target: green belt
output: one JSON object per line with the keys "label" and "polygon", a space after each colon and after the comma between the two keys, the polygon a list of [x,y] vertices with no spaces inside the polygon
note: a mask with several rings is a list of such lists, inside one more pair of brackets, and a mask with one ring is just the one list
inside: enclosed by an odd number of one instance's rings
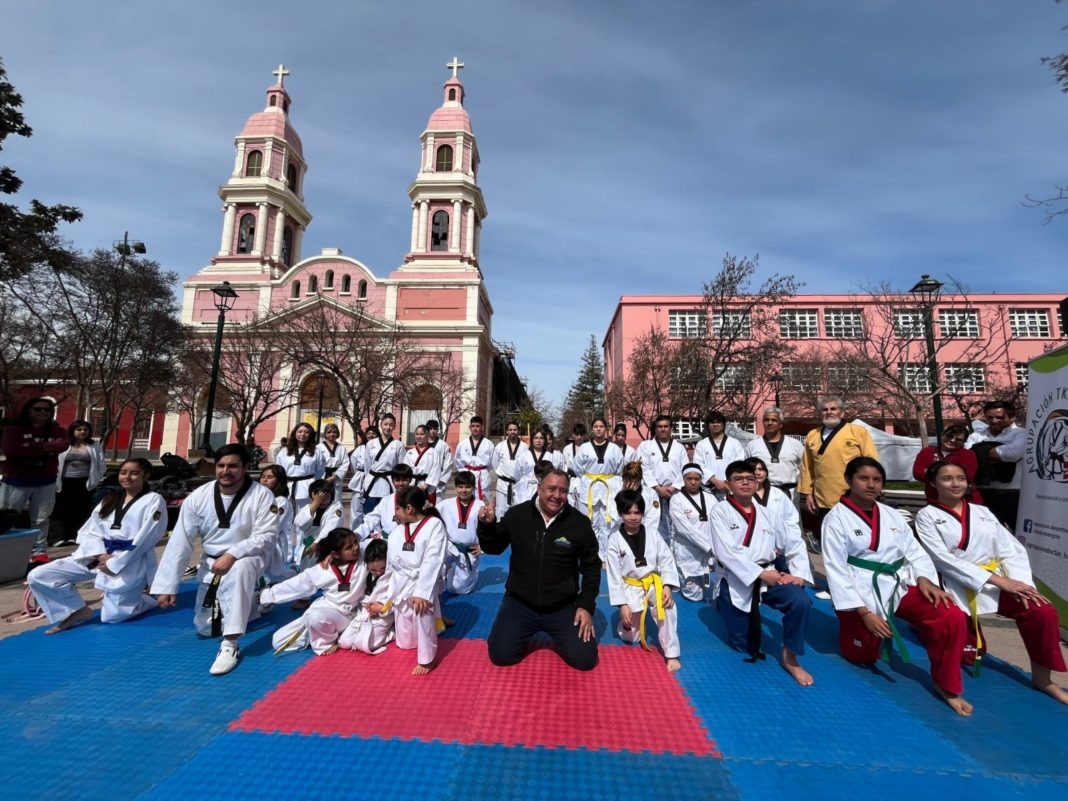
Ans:
{"label": "green belt", "polygon": [[[910,663],[910,658],[907,649],[896,625],[894,611],[899,590],[896,580],[895,589],[891,595],[889,609],[884,603],[882,598],[878,580],[879,575],[890,575],[896,578],[899,571],[904,564],[904,558],[891,563],[886,563],[850,556],[846,559],[848,564],[869,571],[873,574],[872,584],[878,603],[886,618],[892,633],[892,640],[900,655],[903,662]],[[889,640],[884,640],[882,647],[882,659],[889,663],[891,647]]]}

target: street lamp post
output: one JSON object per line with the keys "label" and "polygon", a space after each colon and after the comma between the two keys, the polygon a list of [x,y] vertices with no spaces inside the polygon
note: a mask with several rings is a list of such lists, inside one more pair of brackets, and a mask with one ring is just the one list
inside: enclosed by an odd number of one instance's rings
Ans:
{"label": "street lamp post", "polygon": [[[144,243],[138,240],[130,241],[128,232],[124,232],[124,236],[121,241],[117,240],[113,242],[113,248],[120,256],[120,262],[119,267],[120,273],[124,273],[126,266],[126,259],[134,254],[143,255],[147,253],[147,249]],[[111,408],[104,407],[104,427],[110,430],[111,426],[110,424]],[[106,447],[106,443],[102,443],[102,447]],[[113,433],[117,438],[117,432]],[[119,280],[122,280],[121,275]]]}
{"label": "street lamp post", "polygon": [[924,274],[921,279],[909,292],[923,304],[924,326],[927,354],[927,365],[930,385],[933,395],[933,406],[937,442],[941,442],[943,430],[941,396],[934,338],[934,309],[943,287],[942,283]]}
{"label": "street lamp post", "polygon": [[781,373],[776,372],[769,376],[768,381],[772,385],[774,392],[774,401],[776,407],[781,408],[780,396],[780,392],[784,379]]}
{"label": "street lamp post", "polygon": [[226,312],[232,310],[238,295],[227,280],[220,285],[211,288],[214,295],[214,305],[219,312],[214,346],[212,370],[211,372],[203,435],[202,448],[207,456],[213,456],[213,450],[210,439],[218,380],[218,376],[221,352],[221,346]]}
{"label": "street lamp post", "polygon": [[321,441],[322,431],[321,432],[324,401],[324,392],[327,379],[326,373],[320,370],[316,375],[318,386],[318,407],[316,433],[316,437],[317,441]]}
{"label": "street lamp post", "polygon": [[886,431],[886,425],[887,401],[880,397],[877,402],[877,406],[879,407],[881,416],[881,427],[883,431]]}

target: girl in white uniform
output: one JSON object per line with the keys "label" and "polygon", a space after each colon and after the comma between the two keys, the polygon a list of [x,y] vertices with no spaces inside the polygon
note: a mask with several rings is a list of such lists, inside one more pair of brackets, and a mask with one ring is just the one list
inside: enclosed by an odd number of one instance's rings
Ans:
{"label": "girl in white uniform", "polygon": [[[643,498],[644,508],[642,523],[648,531],[657,532],[660,524],[662,506],[658,494],[644,482],[644,473],[641,461],[630,461],[624,465],[621,476],[617,477],[609,483],[614,497],[618,498],[618,493],[624,490],[630,490],[639,492]],[[667,545],[670,553],[670,544]]]}
{"label": "girl in white uniform", "polygon": [[970,616],[968,645],[964,649],[964,664],[973,664],[976,675],[986,646],[979,620],[980,615],[995,613],[1015,620],[1031,661],[1033,686],[1063,703],[1068,703],[1068,693],[1052,681],[1051,671],[1065,671],[1066,667],[1059,641],[1058,612],[1036,588],[1025,548],[997,519],[988,508],[968,501],[969,483],[963,467],[955,463],[941,461],[931,464],[927,471],[927,482],[937,490],[938,501],[921,509],[916,518],[916,532],[939,569],[945,588]]}
{"label": "girl in white uniform", "polygon": [[71,556],[42,565],[29,574],[28,583],[40,607],[54,626],[46,632],[51,634],[68,629],[90,618],[92,614],[74,585],[91,580],[104,594],[100,617],[103,623],[117,623],[141,614],[157,605],[155,599],[145,594],[145,587],[152,582],[156,566],[155,547],[166,531],[168,519],[165,501],[158,493],[148,491],[146,482],[152,466],[146,459],[129,459],[121,465],[118,478],[120,489],[107,496],[93,511],[77,534],[77,548]]}
{"label": "girl in white uniform", "polygon": [[294,518],[297,544],[294,554],[294,561],[300,563],[304,560],[302,567],[307,567],[311,562],[308,557],[311,546],[333,529],[343,525],[343,505],[334,499],[333,490],[325,480],[320,479],[312,482],[309,488],[310,502],[297,512]]}
{"label": "girl in white uniform", "polygon": [[325,467],[324,478],[331,484],[336,502],[341,501],[344,482],[349,466],[349,456],[347,448],[338,442],[340,435],[340,429],[336,424],[330,423],[323,428],[323,440],[317,444],[317,449],[323,457]]}
{"label": "girl in white uniform", "polygon": [[389,538],[387,569],[390,573],[389,606],[394,612],[396,641],[399,649],[417,649],[417,663],[411,675],[424,675],[432,670],[436,652],[441,613],[438,600],[447,539],[445,527],[436,509],[427,507],[427,493],[416,487],[411,487],[397,495],[395,516],[399,526]]}
{"label": "girl in white uniform", "polygon": [[961,661],[967,638],[967,618],[948,594],[939,588],[936,567],[898,510],[878,502],[885,480],[885,469],[873,457],[857,456],[848,463],[844,474],[850,490],[830,511],[822,523],[823,558],[832,600],[839,622],[839,650],[848,661],[867,666],[877,662],[881,652],[888,663],[891,641],[906,656],[895,618],[904,620],[915,628],[928,652],[935,689],[951,708],[963,717],[971,714],[973,706],[962,697]]}
{"label": "girl in white uniform", "polygon": [[356,444],[349,458],[349,473],[351,477],[349,481],[349,488],[351,492],[350,503],[350,527],[355,530],[363,520],[363,496],[362,489],[365,477],[365,465],[367,437],[361,430],[356,429]]}
{"label": "girl in white uniform", "polygon": [[[359,540],[351,529],[337,526],[315,544],[315,564],[289,580],[265,589],[261,594],[261,603],[283,603],[297,599],[307,599],[323,591],[301,617],[278,629],[272,637],[272,645],[277,653],[298,651],[310,646],[317,655],[327,655],[339,649],[341,638],[360,609],[368,593],[369,573],[367,562],[361,560]],[[384,649],[386,643],[381,641],[375,651]]]}
{"label": "girl in white uniform", "polygon": [[288,498],[288,481],[284,470],[278,465],[267,465],[261,472],[260,483],[267,487],[275,496],[273,507],[279,519],[279,528],[274,547],[265,554],[264,576],[268,583],[280,582],[290,578],[295,574],[293,555],[295,547],[294,514]]}
{"label": "girl in white uniform", "polygon": [[753,497],[753,501],[759,504],[781,520],[792,541],[804,543],[799,511],[788,494],[779,488],[770,485],[768,467],[761,457],[748,457],[744,461],[752,467],[757,480],[757,489]]}
{"label": "girl in white uniform", "polygon": [[679,579],[671,549],[655,528],[648,528],[643,521],[646,513],[645,500],[640,490],[624,490],[615,497],[617,514],[622,523],[609,537],[606,557],[610,603],[620,609],[620,621],[616,633],[625,642],[641,644],[646,650],[650,650],[646,640],[646,621],[651,607],[657,626],[658,637],[668,671],[680,670],[680,646],[677,634],[677,610],[671,590],[679,588]]}
{"label": "girl in white uniform", "polygon": [[300,423],[293,430],[287,440],[287,448],[276,455],[276,463],[286,471],[290,487],[290,498],[292,503],[296,514],[309,503],[309,486],[311,481],[324,478],[326,466],[323,454],[315,448],[315,430],[308,423]]}
{"label": "girl in white uniform", "polygon": [[691,601],[703,601],[705,590],[712,585],[710,572],[713,550],[711,520],[710,515],[718,502],[713,494],[705,489],[703,483],[703,469],[697,463],[688,463],[682,469],[683,489],[671,497],[669,512],[671,520],[672,548],[677,562],[678,574],[683,583],[680,591],[683,597]]}

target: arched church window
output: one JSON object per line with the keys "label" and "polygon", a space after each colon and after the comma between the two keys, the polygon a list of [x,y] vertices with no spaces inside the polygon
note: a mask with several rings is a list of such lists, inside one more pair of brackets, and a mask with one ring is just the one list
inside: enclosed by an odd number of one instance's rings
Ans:
{"label": "arched church window", "polygon": [[269,99],[269,106],[276,106],[277,104],[277,97],[273,95],[271,95]]}
{"label": "arched church window", "polygon": [[290,104],[288,100],[283,101],[283,109],[285,113],[288,113]]}
{"label": "arched church window", "polygon": [[448,100],[452,101],[456,101],[456,88],[450,88],[448,94]]}
{"label": "arched church window", "polygon": [[351,294],[351,276],[347,274],[342,277],[341,290],[341,294]]}
{"label": "arched church window", "polygon": [[366,300],[367,296],[367,280],[361,280],[358,285],[358,292],[357,297],[361,300]]}
{"label": "arched church window", "polygon": [[307,294],[314,294],[318,292],[318,280],[317,276],[313,274],[314,275],[309,275],[307,289]]}
{"label": "arched church window", "polygon": [[453,148],[448,145],[443,145],[437,149],[436,167],[436,171],[441,172],[451,171],[453,168]]}
{"label": "arched church window", "polygon": [[238,242],[237,253],[251,253],[254,243],[255,236],[256,218],[254,214],[246,213],[240,219],[238,234]]}
{"label": "arched church window", "polygon": [[245,173],[246,177],[258,177],[261,175],[263,156],[261,152],[257,150],[253,150],[248,155],[246,163],[246,169]]}
{"label": "arched church window", "polygon": [[331,269],[325,272],[324,281],[324,290],[334,290],[334,273]]}
{"label": "arched church window", "polygon": [[446,251],[448,247],[449,229],[449,213],[443,210],[440,210],[435,212],[432,218],[432,232],[431,251]]}
{"label": "arched church window", "polygon": [[300,295],[301,287],[300,281],[294,281],[291,286],[291,299],[299,299]]}
{"label": "arched church window", "polygon": [[294,165],[291,164],[287,166],[286,177],[286,184],[288,189],[296,194],[297,188],[297,171]]}
{"label": "arched church window", "polygon": [[281,254],[283,263],[287,266],[292,266],[293,256],[293,229],[289,226],[285,226],[283,230],[282,243],[282,252]]}

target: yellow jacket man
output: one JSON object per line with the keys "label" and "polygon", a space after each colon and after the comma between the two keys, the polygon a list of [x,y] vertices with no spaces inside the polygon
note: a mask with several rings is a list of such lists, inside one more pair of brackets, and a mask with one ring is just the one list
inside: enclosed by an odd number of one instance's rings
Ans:
{"label": "yellow jacket man", "polygon": [[837,398],[826,398],[821,400],[819,409],[823,427],[811,430],[805,440],[798,490],[809,512],[816,515],[821,522],[829,510],[838,502],[848,486],[844,476],[845,467],[850,460],[858,456],[866,456],[878,459],[879,455],[868,431],[862,426],[845,422],[842,401]]}

